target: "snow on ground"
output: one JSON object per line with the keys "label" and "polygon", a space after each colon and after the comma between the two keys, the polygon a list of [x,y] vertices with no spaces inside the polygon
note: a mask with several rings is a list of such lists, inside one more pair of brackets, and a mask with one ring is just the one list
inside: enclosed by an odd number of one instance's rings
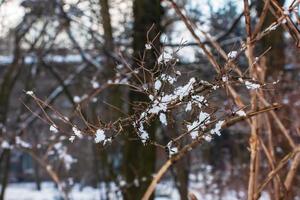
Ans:
{"label": "snow on ground", "polygon": [[[14,183],[9,185],[6,191],[5,198],[7,200],[59,200],[60,196],[58,190],[53,183],[45,182],[46,183],[42,183],[42,189],[41,191],[37,191],[34,183]],[[78,184],[78,186],[76,185],[72,191],[70,195],[72,199],[77,200],[96,200],[100,199],[100,190],[89,187],[87,187],[83,188],[81,192]]]}
{"label": "snow on ground", "polygon": [[[43,182],[41,191],[36,191],[34,183],[13,183],[9,185],[6,191],[5,199],[8,200],[61,200],[59,193],[57,189],[53,183],[49,182]],[[100,189],[89,187],[80,188],[80,184],[75,184],[70,194],[71,200],[98,200],[103,199],[105,194],[105,190],[104,186]],[[175,188],[174,184],[169,181],[164,181],[159,184],[157,188],[156,195],[156,200],[168,200],[170,199],[175,200],[180,199],[178,192]],[[191,191],[199,200],[203,199],[208,200],[213,200],[218,198],[212,194],[201,194],[197,184],[191,187]],[[237,196],[243,199],[244,194],[239,193],[239,195],[234,191],[227,191],[222,195],[222,200],[238,200]],[[111,199],[119,199],[113,191],[109,195]],[[265,192],[259,200],[269,200],[269,199],[266,193]],[[113,190],[117,188],[112,187]]]}

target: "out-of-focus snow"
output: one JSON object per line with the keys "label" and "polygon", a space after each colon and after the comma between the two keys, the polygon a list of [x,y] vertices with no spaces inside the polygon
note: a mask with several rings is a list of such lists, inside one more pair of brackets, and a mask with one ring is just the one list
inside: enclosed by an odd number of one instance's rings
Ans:
{"label": "out-of-focus snow", "polygon": [[[59,63],[80,63],[83,61],[81,55],[77,54],[70,54],[66,55],[47,55],[44,59],[44,61],[48,62]],[[12,63],[13,61],[13,56],[11,55],[0,55],[0,65],[7,65]],[[33,55],[26,55],[24,59],[24,63],[28,65],[33,64],[37,62],[37,57]]]}
{"label": "out-of-focus snow", "polygon": [[[53,183],[48,183],[48,182],[42,184],[42,190],[38,192],[35,188],[35,184],[33,183],[10,184],[6,191],[5,198],[7,200],[56,200],[60,199],[60,195],[58,189],[56,188],[55,187]],[[80,190],[79,186],[75,186],[71,193],[70,197],[75,200],[96,200],[100,199],[100,190],[89,187],[86,187],[81,190]]]}
{"label": "out-of-focus snow", "polygon": [[[59,192],[54,183],[48,182],[43,182],[41,191],[36,191],[34,183],[15,183],[9,184],[5,194],[5,200],[58,200],[61,198]],[[75,184],[73,188],[70,193],[70,198],[73,200],[99,200],[105,198],[106,191],[103,183],[98,188],[86,187],[81,188],[79,184]],[[179,194],[175,187],[173,182],[169,181],[163,181],[158,184],[156,191],[155,200],[179,200],[180,198]],[[189,191],[195,195],[199,200],[203,199],[208,200],[213,200],[217,198],[214,194],[205,194],[200,191],[203,186],[203,181],[196,182],[192,181],[190,185]],[[231,190],[227,190],[222,195],[222,200],[239,200],[238,196],[241,197],[247,194],[243,192],[238,192]],[[112,191],[108,193],[110,199],[119,200],[117,199],[122,199],[121,196],[120,190],[117,189],[115,185],[111,184],[111,189]],[[260,200],[269,200],[268,194],[263,192]]]}

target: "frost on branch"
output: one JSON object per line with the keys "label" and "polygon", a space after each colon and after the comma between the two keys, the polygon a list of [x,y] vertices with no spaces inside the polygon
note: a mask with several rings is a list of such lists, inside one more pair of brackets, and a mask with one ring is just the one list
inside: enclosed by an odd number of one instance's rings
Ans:
{"label": "frost on branch", "polygon": [[239,116],[246,116],[246,113],[242,110],[240,110],[235,113]]}
{"label": "frost on branch", "polygon": [[167,125],[167,121],[166,114],[164,113],[160,113],[159,118],[162,124],[166,126]]}
{"label": "frost on branch", "polygon": [[73,128],[72,126],[72,130],[74,134],[75,135],[72,135],[69,139],[69,141],[73,142],[77,136],[79,139],[83,138],[82,132],[77,128],[74,126]]}
{"label": "frost on branch", "polygon": [[152,47],[150,43],[146,43],[145,46],[146,50],[151,50],[152,48]]}
{"label": "frost on branch", "polygon": [[256,89],[260,88],[260,84],[254,83],[255,82],[245,81],[245,85],[247,89]]}
{"label": "frost on branch", "polygon": [[[169,105],[177,101],[179,102],[183,100],[183,98],[184,98],[190,95],[193,91],[194,86],[192,85],[196,83],[196,78],[191,78],[188,83],[182,86],[175,88],[173,92],[169,94],[165,94],[162,92],[160,96],[156,96],[155,100],[153,95],[149,95],[149,97],[152,101],[149,106],[145,111],[141,113],[138,121],[134,122],[134,127],[138,130],[138,134],[143,143],[144,143],[149,139],[149,135],[145,129],[144,127],[144,123],[148,120],[148,116],[152,114],[156,115],[160,114],[159,117],[162,124],[167,125],[167,121],[166,116],[164,113],[167,112],[168,106]],[[157,87],[153,89],[157,89],[161,87],[161,82],[155,81],[158,82],[155,84]],[[202,98],[195,95],[194,100],[201,100]]]}
{"label": "frost on branch", "polygon": [[230,52],[229,52],[227,56],[228,56],[229,59],[235,59],[237,56],[238,52],[236,51],[232,51]]}
{"label": "frost on branch", "polygon": [[224,122],[225,121],[218,121],[215,125],[215,126],[211,131],[210,130],[211,134],[215,134],[219,136],[221,135],[220,131]]}
{"label": "frost on branch", "polygon": [[168,142],[167,147],[169,157],[173,157],[172,156],[177,154],[178,152],[178,148],[176,145],[175,146],[173,141],[169,141],[171,142]]}
{"label": "frost on branch", "polygon": [[32,145],[24,141],[18,136],[15,138],[16,145],[17,145],[23,148],[31,148],[32,146]]}
{"label": "frost on branch", "polygon": [[82,99],[78,96],[74,96],[73,99],[74,102],[76,103],[80,103]]}
{"label": "frost on branch", "polygon": [[155,90],[157,90],[157,91],[161,88],[162,84],[160,80],[156,80],[154,86]]}
{"label": "frost on branch", "polygon": [[33,96],[34,96],[34,92],[32,91],[26,91],[26,95]]}
{"label": "frost on branch", "polygon": [[176,83],[174,82],[178,79],[176,78],[175,78],[167,74],[163,74],[160,76],[161,80],[162,80],[166,82],[167,82],[172,85],[174,83]]}
{"label": "frost on branch", "polygon": [[92,80],[91,83],[92,87],[95,89],[99,88],[100,86],[100,85],[96,80]]}
{"label": "frost on branch", "polygon": [[187,129],[190,134],[192,139],[196,139],[198,137],[199,133],[199,129],[204,129],[206,124],[209,123],[210,117],[211,116],[207,113],[201,111],[199,115],[197,120],[188,125],[187,124]]}
{"label": "frost on branch", "polygon": [[50,126],[49,130],[54,133],[58,133],[58,128],[57,130],[56,124],[55,126],[54,124]]}
{"label": "frost on branch", "polygon": [[75,135],[73,135],[69,137],[69,141],[72,143],[73,143],[75,139]]}
{"label": "frost on branch", "polygon": [[95,140],[94,138],[95,143],[97,143],[104,142],[106,138],[105,133],[104,135],[104,130],[100,129],[97,129],[95,136]]}
{"label": "frost on branch", "polygon": [[142,142],[143,143],[145,144],[149,138],[149,135],[147,131],[145,130],[144,125],[142,122],[140,124],[139,122],[138,129],[138,134]]}
{"label": "frost on branch", "polygon": [[160,56],[158,57],[157,62],[161,64],[164,64],[162,63],[166,64],[174,59],[173,56],[173,54],[165,50],[164,50]]}
{"label": "frost on branch", "polygon": [[201,105],[206,105],[207,107],[208,103],[207,105],[207,100],[203,97],[205,96],[197,95],[192,95],[191,98],[191,100],[187,103],[185,111],[187,111],[187,112],[192,110],[192,105],[195,105],[199,107],[200,108],[203,106]]}
{"label": "frost on branch", "polygon": [[8,141],[4,140],[3,140],[1,144],[1,148],[4,149],[12,149],[12,145],[10,145]]}

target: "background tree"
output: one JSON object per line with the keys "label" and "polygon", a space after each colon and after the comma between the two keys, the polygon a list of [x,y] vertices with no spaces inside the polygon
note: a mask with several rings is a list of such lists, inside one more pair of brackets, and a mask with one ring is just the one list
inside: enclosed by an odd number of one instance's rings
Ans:
{"label": "background tree", "polygon": [[[146,43],[150,42],[153,47],[160,47],[160,40],[159,40],[161,32],[160,25],[163,12],[159,0],[150,1],[146,0],[133,0],[133,15],[134,20],[133,25],[133,40],[132,47],[134,52],[133,55],[133,67],[136,68],[140,67],[141,65],[145,65],[145,68],[149,70],[153,70],[157,58],[153,49],[144,53]],[[141,179],[144,177],[150,177],[155,172],[156,150],[155,146],[148,145],[144,146],[140,141],[134,141],[126,139],[124,149],[123,168],[125,177],[127,182],[132,182],[136,179]],[[140,199],[145,191],[145,190],[150,181],[139,182],[139,185],[135,185],[129,188],[125,193],[125,199]],[[130,104],[139,101],[149,101],[147,96],[131,90],[129,94]],[[156,128],[155,124],[151,124],[148,131],[151,139],[155,139]],[[128,132],[128,136],[132,138],[136,137],[136,133],[132,130]],[[146,73],[146,80],[149,80],[147,72],[141,70],[139,76],[143,76],[143,73]],[[130,114],[134,113],[136,108],[130,106],[129,110]],[[145,63],[141,63],[145,60]]]}

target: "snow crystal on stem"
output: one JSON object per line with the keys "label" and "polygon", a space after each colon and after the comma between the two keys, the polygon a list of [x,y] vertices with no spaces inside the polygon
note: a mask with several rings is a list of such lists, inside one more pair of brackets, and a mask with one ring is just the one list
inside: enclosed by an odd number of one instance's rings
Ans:
{"label": "snow crystal on stem", "polygon": [[196,139],[198,137],[199,133],[199,128],[204,128],[206,123],[208,123],[210,118],[210,115],[207,113],[201,111],[198,117],[198,120],[193,122],[192,124],[188,125],[187,124],[187,129],[190,134],[192,139]]}
{"label": "snow crystal on stem", "polygon": [[157,61],[159,63],[166,63],[172,60],[173,58],[172,54],[168,52],[165,50],[163,52],[159,57]]}
{"label": "snow crystal on stem", "polygon": [[[143,124],[147,119],[148,115],[152,114],[156,114],[157,116],[160,112],[159,118],[162,123],[162,124],[167,125],[167,121],[165,113],[167,110],[169,104],[177,100],[183,100],[183,98],[189,96],[193,91],[193,85],[196,81],[196,79],[195,78],[191,78],[187,84],[176,88],[174,92],[170,94],[167,94],[161,93],[162,95],[155,98],[152,95],[148,97],[152,100],[152,101],[150,106],[148,110],[144,112],[140,115],[139,121],[134,123],[134,127],[138,129],[138,134],[144,144],[149,138],[148,134],[145,130]],[[204,101],[204,97],[197,95],[193,95],[193,101],[200,104],[203,103],[198,101]],[[159,89],[161,86],[161,81],[157,80],[155,83],[155,89]]]}
{"label": "snow crystal on stem", "polygon": [[80,103],[81,99],[79,96],[75,96],[74,95],[73,100],[75,103]]}
{"label": "snow crystal on stem", "polygon": [[246,113],[242,110],[240,110],[235,113],[239,116],[246,116]]}
{"label": "snow crystal on stem", "polygon": [[204,135],[203,137],[205,141],[210,142],[211,142],[212,138],[212,136],[210,135]]}
{"label": "snow crystal on stem", "polygon": [[165,113],[160,113],[159,118],[162,124],[167,125],[167,119]]}
{"label": "snow crystal on stem", "polygon": [[119,70],[120,70],[125,67],[123,66],[125,65],[120,64],[115,67]]}
{"label": "snow crystal on stem", "polygon": [[167,147],[169,155],[169,157],[171,157],[176,154],[178,153],[178,148],[177,147],[173,145],[173,141],[169,141],[171,142],[168,142]]}
{"label": "snow crystal on stem", "polygon": [[152,48],[151,44],[147,43],[146,42],[145,47],[147,50],[151,50]]}
{"label": "snow crystal on stem", "polygon": [[97,81],[93,80],[91,82],[93,88],[96,89],[100,87],[100,85]]}
{"label": "snow crystal on stem", "polygon": [[156,80],[154,86],[155,90],[157,90],[157,91],[161,88],[162,84],[160,80]]}
{"label": "snow crystal on stem", "polygon": [[24,141],[23,141],[18,135],[15,139],[16,144],[24,148],[31,148],[31,145],[28,143]]}
{"label": "snow crystal on stem", "polygon": [[207,105],[207,100],[204,100],[206,99],[202,96],[198,95],[193,95],[191,98],[191,103],[194,104],[195,104],[200,108],[202,107],[202,103],[203,104]]}
{"label": "snow crystal on stem", "polygon": [[260,84],[254,83],[249,81],[245,81],[246,88],[249,89],[256,89],[260,88]]}
{"label": "snow crystal on stem", "polygon": [[34,96],[34,92],[32,91],[26,91],[26,94],[30,96]]}
{"label": "snow crystal on stem", "polygon": [[74,132],[75,136],[79,137],[77,138],[82,138],[83,136],[80,130],[75,127],[72,127],[72,131]]}
{"label": "snow crystal on stem", "polygon": [[194,131],[193,131],[190,133],[191,137],[193,140],[197,138],[199,134],[198,130]]}
{"label": "snow crystal on stem", "polygon": [[73,135],[69,137],[69,141],[73,143],[75,139],[75,135]]}
{"label": "snow crystal on stem", "polygon": [[199,120],[200,124],[204,122],[208,122],[209,118],[210,120],[210,115],[207,113],[201,111],[199,115]]}
{"label": "snow crystal on stem", "polygon": [[178,96],[180,100],[184,99],[182,98],[188,95],[193,89],[193,85],[196,81],[196,79],[194,77],[190,79],[188,83],[184,86],[179,87],[174,91],[174,95]]}
{"label": "snow crystal on stem", "polygon": [[58,128],[57,130],[56,124],[55,126],[54,124],[50,126],[49,130],[54,133],[58,133]]}
{"label": "snow crystal on stem", "polygon": [[192,103],[193,102],[189,101],[186,106],[185,112],[186,110],[186,112],[191,111],[192,107]]}
{"label": "snow crystal on stem", "polygon": [[149,139],[149,135],[144,128],[143,122],[142,124],[141,122],[138,128],[139,134],[139,136],[140,138],[143,143],[147,143],[145,142]]}
{"label": "snow crystal on stem", "polygon": [[214,85],[212,88],[214,90],[216,90],[220,87],[218,85]]}
{"label": "snow crystal on stem", "polygon": [[228,77],[224,75],[223,77],[222,75],[222,80],[223,82],[227,82],[228,81]]}
{"label": "snow crystal on stem", "polygon": [[122,180],[119,182],[120,186],[121,187],[127,186],[125,185],[127,184],[125,180]]}
{"label": "snow crystal on stem", "polygon": [[233,59],[237,57],[238,52],[236,51],[232,51],[227,54],[229,55],[227,55],[229,59]]}
{"label": "snow crystal on stem", "polygon": [[225,121],[218,121],[215,125],[215,129],[214,127],[211,131],[210,130],[211,134],[216,134],[220,136],[221,135],[220,131],[224,122]]}
{"label": "snow crystal on stem", "polygon": [[161,76],[161,80],[169,82],[171,84],[173,84],[176,80],[177,79],[171,76],[166,74],[162,74]]}
{"label": "snow crystal on stem", "polygon": [[165,112],[166,112],[168,104],[177,99],[181,100],[185,97],[190,94],[193,89],[193,85],[196,81],[195,78],[191,78],[189,82],[186,85],[178,87],[174,92],[173,94],[168,94],[161,97],[153,102],[149,109],[148,113],[142,115],[145,115],[149,113],[157,114],[162,111]]}
{"label": "snow crystal on stem", "polygon": [[104,140],[103,145],[110,144],[112,142],[112,138],[108,138]]}
{"label": "snow crystal on stem", "polygon": [[4,141],[2,141],[1,147],[4,149],[11,149],[12,147],[9,143],[9,141],[8,143],[5,139]]}
{"label": "snow crystal on stem", "polygon": [[99,143],[104,141],[106,138],[106,137],[103,130],[102,129],[98,129],[96,132],[95,139],[94,138],[95,143]]}
{"label": "snow crystal on stem", "polygon": [[149,98],[152,102],[154,100],[154,96],[150,94],[149,97]]}

